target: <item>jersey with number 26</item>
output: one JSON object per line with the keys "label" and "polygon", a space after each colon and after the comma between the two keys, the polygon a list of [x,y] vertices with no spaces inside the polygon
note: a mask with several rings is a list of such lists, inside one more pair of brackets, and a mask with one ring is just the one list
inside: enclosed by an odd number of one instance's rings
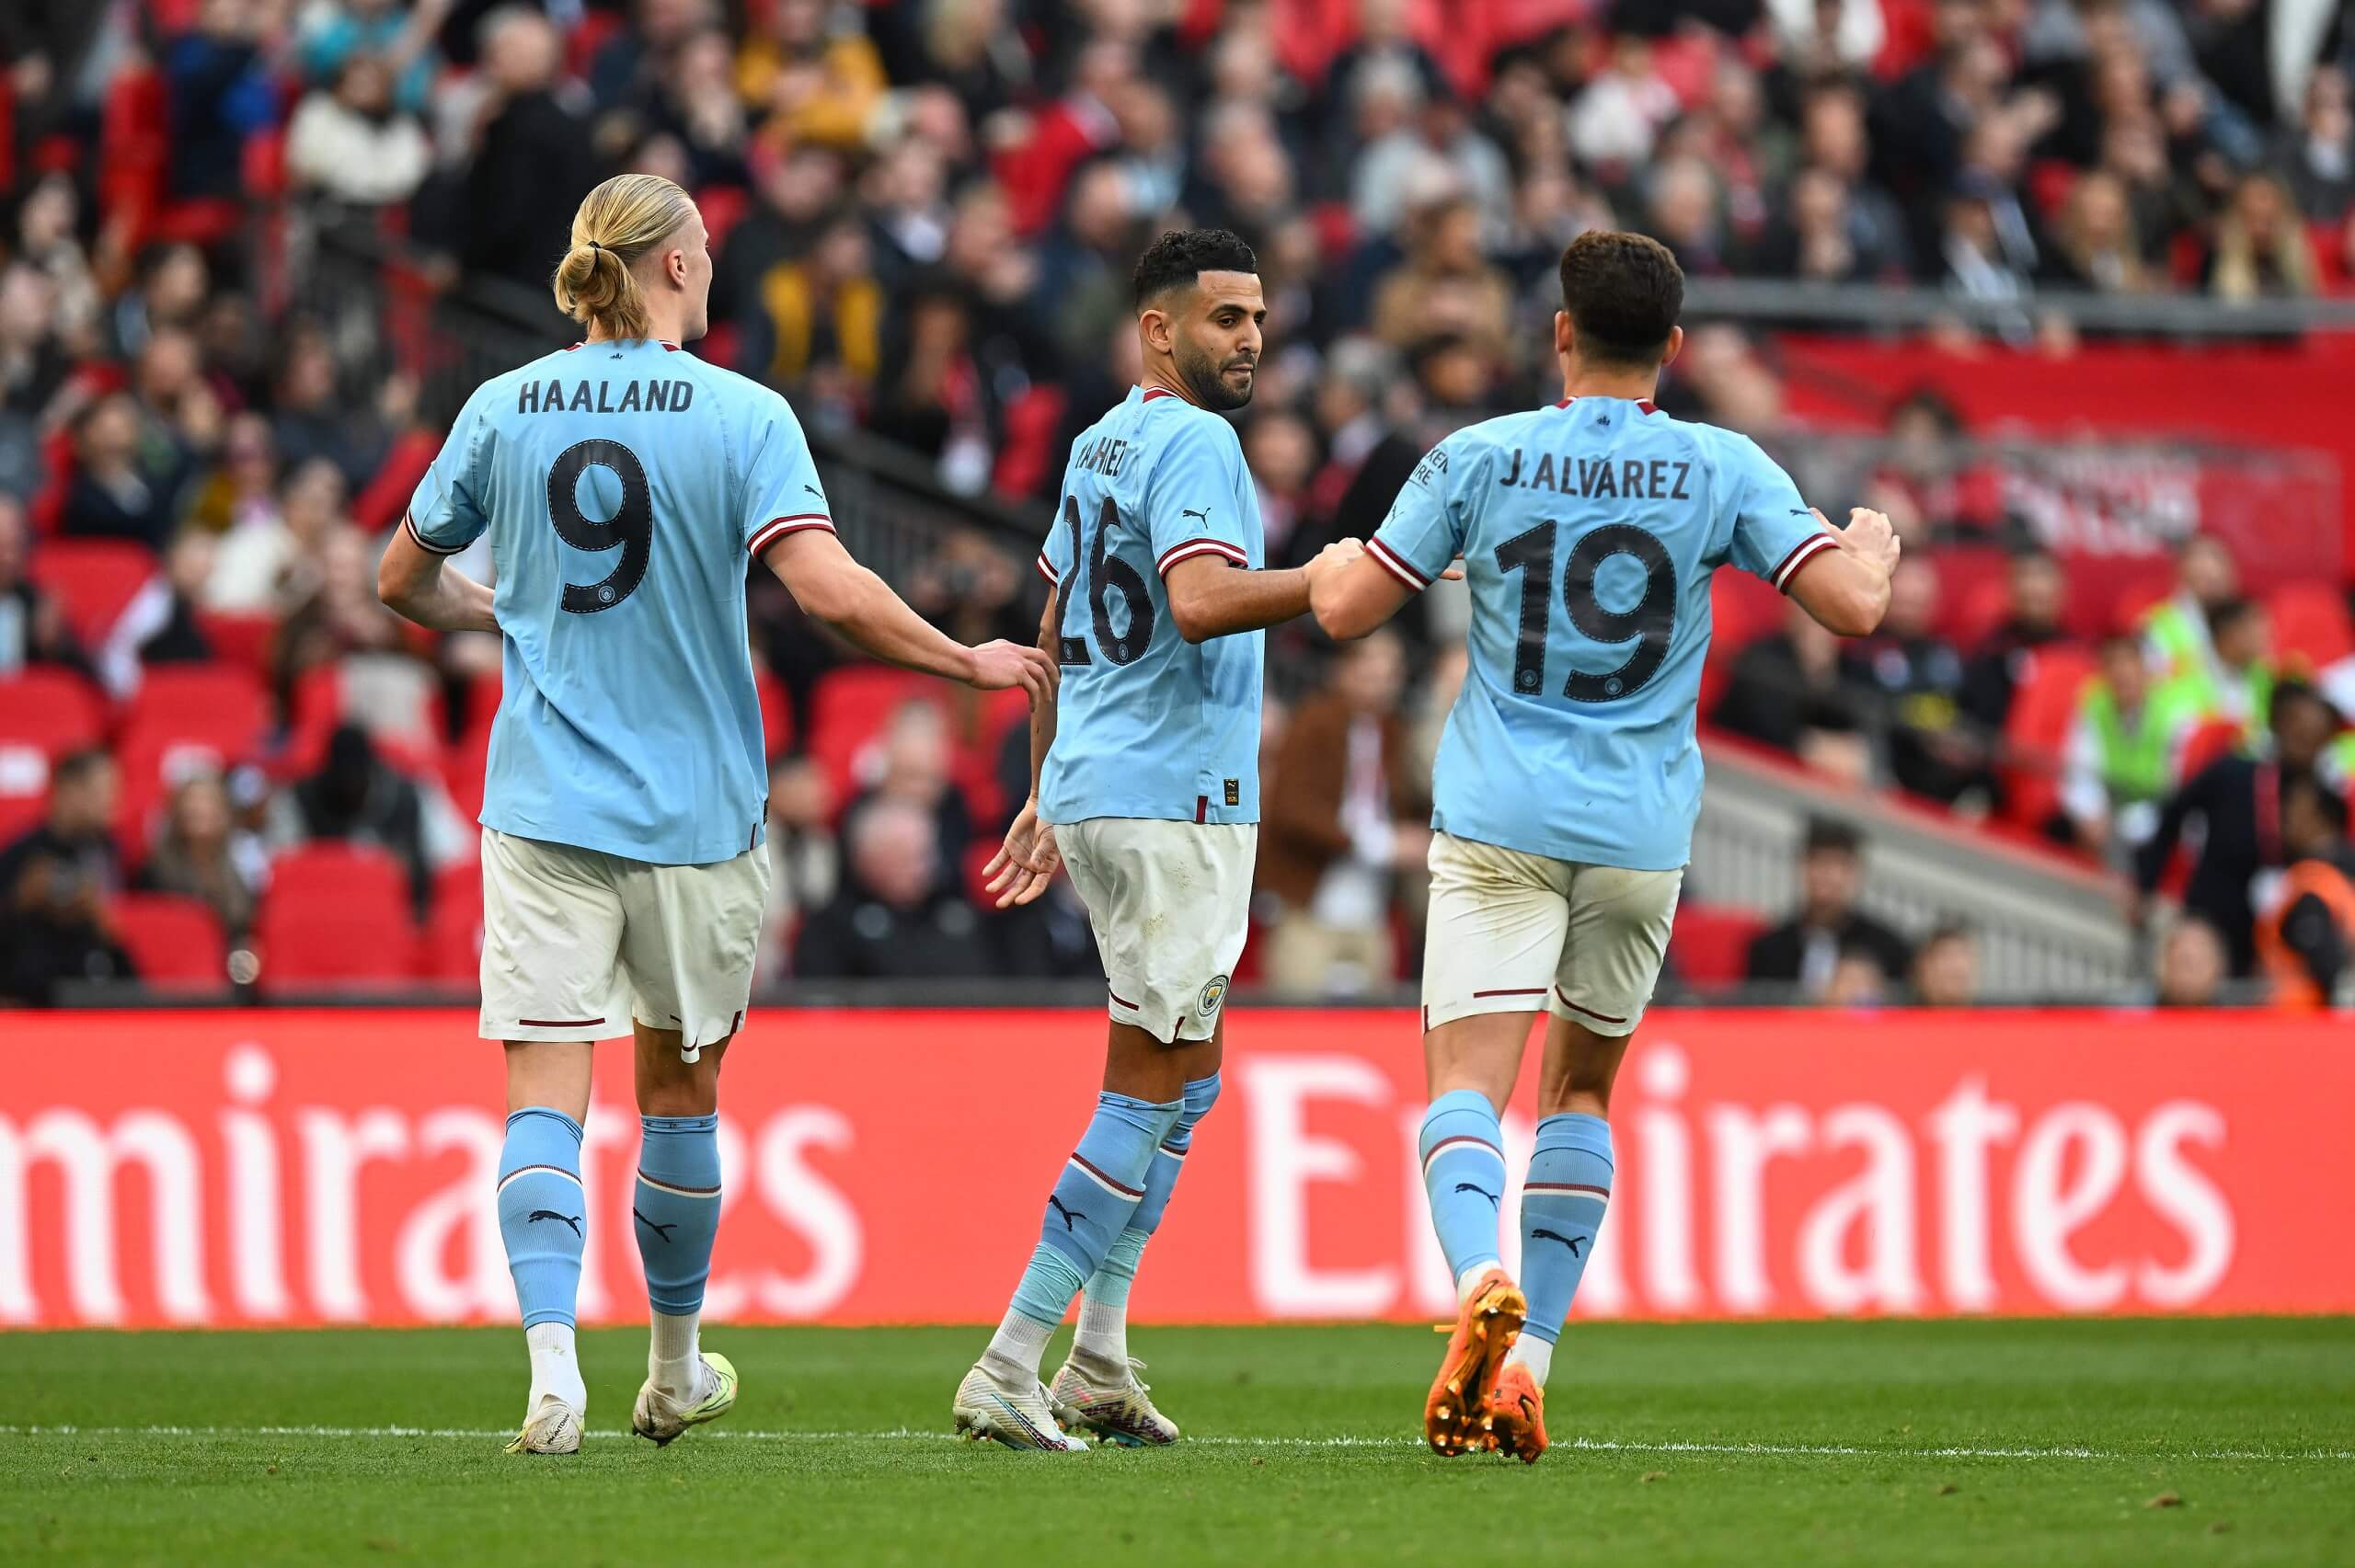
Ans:
{"label": "jersey with number 26", "polygon": [[833,526],[798,421],[779,395],[655,339],[577,344],[483,383],[468,401],[413,498],[407,525],[424,549],[453,554],[488,532],[495,570],[495,610],[503,642],[503,691],[490,736],[482,823],[504,832],[661,864],[706,864],[735,857],[761,841],[766,789],[761,716],[747,646],[746,558],[796,530]]}
{"label": "jersey with number 26", "polygon": [[1784,589],[1813,555],[1837,543],[1812,517],[1791,479],[1747,437],[1659,414],[1648,401],[1586,396],[1465,428],[1434,448],[1403,487],[1367,552],[1408,587],[1420,590],[1461,555],[1473,601],[1467,675],[1444,728],[1435,764],[1433,827],[1457,836],[1562,860],[1639,870],[1671,870],[1686,864],[1704,781],[1694,712],[1710,635],[1712,573],[1729,562]]}
{"label": "jersey with number 26", "polygon": [[1187,643],[1171,615],[1162,574],[1198,556],[1252,569],[1262,564],[1263,542],[1257,496],[1232,425],[1165,389],[1132,388],[1127,397],[1077,439],[1067,466],[1056,523],[1039,559],[1039,569],[1056,586],[1061,677],[1057,733],[1040,780],[1040,814],[1051,824],[1114,817],[1243,825],[1258,821],[1258,759],[1264,634],[1254,631]]}

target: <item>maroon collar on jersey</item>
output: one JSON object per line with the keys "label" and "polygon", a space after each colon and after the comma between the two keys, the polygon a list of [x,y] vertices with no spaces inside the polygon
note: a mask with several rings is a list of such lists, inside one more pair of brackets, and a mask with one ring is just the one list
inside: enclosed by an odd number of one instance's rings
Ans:
{"label": "maroon collar on jersey", "polygon": [[[1634,400],[1640,413],[1648,415],[1657,412],[1657,407],[1653,400],[1647,398]],[[1573,397],[1564,397],[1554,406],[1558,409],[1567,408],[1577,399]]]}

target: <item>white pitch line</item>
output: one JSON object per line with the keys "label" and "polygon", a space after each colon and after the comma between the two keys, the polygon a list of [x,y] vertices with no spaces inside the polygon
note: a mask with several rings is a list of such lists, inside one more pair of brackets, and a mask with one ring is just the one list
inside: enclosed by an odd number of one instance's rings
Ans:
{"label": "white pitch line", "polygon": [[[2175,1460],[2342,1463],[2355,1460],[2355,1450],[2211,1449],[2139,1452],[2072,1446],[1980,1447],[1962,1445],[1923,1447],[1623,1440],[1580,1436],[1563,1440],[1557,1447],[1586,1451],[1748,1457],[2017,1459],[2126,1462]],[[435,1438],[487,1441],[509,1439],[512,1430],[395,1426],[264,1425],[246,1426],[0,1425],[0,1437],[290,1437],[353,1439]],[[900,1441],[947,1442],[958,1440],[953,1433],[902,1427],[885,1430],[794,1430],[720,1429],[695,1435],[698,1442],[716,1440],[785,1443]],[[1314,1437],[1200,1436],[1184,1439],[1186,1446],[1292,1450],[1420,1448],[1421,1439],[1404,1436],[1335,1436]],[[600,1439],[629,1437],[625,1429],[595,1429],[583,1436]]]}

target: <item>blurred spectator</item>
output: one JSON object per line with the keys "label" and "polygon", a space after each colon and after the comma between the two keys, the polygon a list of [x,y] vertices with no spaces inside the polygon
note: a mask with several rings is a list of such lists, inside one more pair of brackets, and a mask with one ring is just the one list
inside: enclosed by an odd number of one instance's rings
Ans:
{"label": "blurred spectator", "polygon": [[28,858],[12,879],[0,882],[6,892],[6,920],[0,920],[0,1000],[25,1006],[55,1005],[62,987],[74,981],[131,980],[137,975],[129,955],[113,935],[100,888],[76,877],[69,862],[44,854]]}
{"label": "blurred spectator", "polygon": [[349,526],[331,530],[319,544],[316,587],[281,624],[273,656],[273,679],[282,707],[291,712],[295,688],[304,675],[354,653],[397,652],[404,647],[404,623],[383,605],[376,593],[375,554],[370,542]]}
{"label": "blurred spectator", "polygon": [[847,830],[848,864],[841,889],[832,903],[805,921],[795,947],[794,974],[804,979],[928,979],[971,977],[986,971],[988,957],[980,942],[980,917],[965,898],[943,889],[944,873],[933,821],[921,807],[905,800],[885,797],[855,817]]}
{"label": "blurred spectator", "polygon": [[261,888],[268,879],[268,857],[258,838],[237,827],[224,778],[209,770],[186,777],[172,792],[155,846],[136,880],[142,890],[186,895],[208,904],[233,942],[242,938],[252,925]]}
{"label": "blurred spectator", "polygon": [[[867,234],[856,221],[845,216],[826,226],[804,258],[781,262],[760,280],[760,313],[752,324],[763,330],[767,380],[788,387],[821,371],[840,378],[841,391],[858,395],[873,383],[879,366],[884,300],[880,288],[868,274]],[[759,351],[748,342],[747,352]]]}
{"label": "blurred spectator", "polygon": [[2007,578],[2008,599],[2005,617],[1967,665],[1961,702],[1965,715],[1989,735],[2000,735],[2005,729],[2016,691],[2028,677],[2038,650],[2066,640],[2062,622],[2068,589],[2066,574],[2054,555],[2033,548],[2014,555]]}
{"label": "blurred spectator", "polygon": [[45,273],[24,262],[12,262],[0,270],[0,413],[30,420],[44,415],[68,375],[69,363],[54,332],[57,288]]}
{"label": "blurred spectator", "polygon": [[833,786],[824,770],[808,757],[782,758],[771,767],[765,847],[770,873],[768,901],[763,927],[761,972],[769,976],[792,972],[791,955],[794,934],[810,911],[823,908],[834,898],[842,879],[842,848],[832,828],[835,804]]}
{"label": "blurred spectator", "polygon": [[417,391],[415,380],[400,372],[386,376],[372,400],[347,396],[339,385],[336,363],[327,334],[314,323],[297,323],[283,338],[271,395],[272,432],[280,456],[288,469],[318,457],[334,463],[350,489],[364,486],[385,460],[388,427],[400,425],[413,407]]}
{"label": "blurred spectator", "polygon": [[373,54],[351,53],[337,67],[332,90],[316,89],[305,97],[288,126],[285,156],[291,183],[356,209],[371,209],[405,201],[415,193],[431,168],[431,149],[423,130],[408,109],[396,106],[394,73],[386,60]]}
{"label": "blurred spectator", "polygon": [[9,676],[29,664],[56,664],[86,673],[92,672],[58,601],[28,577],[29,532],[21,502],[0,492],[0,677]]}
{"label": "blurred spectator", "polygon": [[399,0],[305,0],[296,16],[296,59],[313,85],[339,83],[351,60],[372,57],[379,62],[402,109],[415,113],[424,109],[435,69],[432,38],[450,9],[450,0],[414,0],[405,7]]}
{"label": "blurred spectator", "polygon": [[2165,679],[2215,670],[2216,655],[2210,631],[2210,615],[2215,608],[2235,598],[2240,591],[2236,562],[2227,547],[2213,535],[2196,532],[2187,537],[2177,550],[2177,584],[2169,597],[2145,611],[2138,624],[2154,671]]}
{"label": "blurred spectator", "polygon": [[2349,979],[2350,943],[2355,943],[2355,849],[2348,841],[2349,812],[2345,797],[2309,775],[2284,781],[2280,835],[2288,869],[2265,900],[2268,906],[2257,930],[2257,948],[2277,1007],[2308,1008],[2341,1002]]}
{"label": "blurred spectator", "polygon": [[1790,919],[1753,938],[1746,956],[1745,978],[1751,981],[1795,984],[1810,999],[1824,995],[1844,956],[1855,953],[1869,957],[1889,982],[1905,976],[1912,955],[1908,944],[1895,931],[1856,910],[1863,876],[1863,837],[1855,828],[1832,818],[1819,817],[1809,821],[1798,858],[1799,905]]}
{"label": "blurred spectator", "polygon": [[1037,641],[1040,612],[1028,596],[1029,585],[1017,561],[988,533],[971,528],[952,531],[916,569],[906,591],[909,604],[949,635],[970,646],[1001,638],[1028,646]]}
{"label": "blurred spectator", "polygon": [[2243,302],[2262,297],[2299,297],[2315,292],[2314,258],[2307,235],[2286,189],[2275,176],[2260,171],[2243,175],[2219,223],[2204,276],[2207,286],[2220,300]]}
{"label": "blurred spectator", "polygon": [[2161,946],[2156,967],[2155,1004],[2165,1007],[2203,1007],[2215,1005],[2227,976],[2228,956],[2213,927],[2195,917],[2176,921]]}
{"label": "blurred spectator", "polygon": [[1588,85],[1570,108],[1568,121],[1571,149],[1584,165],[1603,170],[1607,184],[1648,159],[1660,130],[1677,115],[1680,105],[1674,91],[1654,73],[1649,41],[1631,33],[1615,39],[1608,63]]}
{"label": "blurred spectator", "polygon": [[49,807],[43,821],[0,850],[0,890],[14,889],[34,862],[54,862],[60,868],[47,888],[62,897],[86,885],[104,898],[119,890],[122,882],[120,853],[112,830],[119,798],[120,775],[112,757],[102,750],[86,750],[62,756],[51,770]]}
{"label": "blurred spectator", "polygon": [[1934,930],[1915,953],[1912,973],[1913,1000],[1921,1007],[1965,1008],[1978,1001],[1979,976],[1977,949],[1971,932],[1960,924],[1946,923]]}
{"label": "blurred spectator", "polygon": [[2209,615],[2210,644],[2214,655],[2206,667],[2175,678],[2169,687],[2201,717],[2227,721],[2246,730],[2252,743],[2261,739],[2274,677],[2269,614],[2254,600],[2232,598],[2212,606]]}
{"label": "blurred spectator", "polygon": [[893,801],[921,813],[932,828],[931,856],[938,880],[936,890],[945,894],[957,890],[966,853],[973,841],[971,808],[954,779],[955,752],[948,720],[943,708],[928,699],[905,701],[893,712],[873,755],[874,781],[855,798],[842,818],[844,837],[856,839],[861,818],[879,805]]}
{"label": "blurred spectator", "polygon": [[1734,657],[1729,684],[1712,714],[1712,722],[1721,728],[1791,753],[1812,766],[1850,783],[1863,783],[1871,773],[1871,754],[1867,734],[1868,716],[1862,695],[1842,679],[1840,641],[1795,603],[1786,610],[1785,628],[1749,645]]}
{"label": "blurred spectator", "polygon": [[2097,169],[2076,179],[2065,200],[2052,258],[2057,279],[2074,286],[2104,292],[2139,293],[2151,290],[2155,280],[2144,263],[2144,244],[2135,226],[2134,215],[2124,183],[2113,175]]}
{"label": "blurred spectator", "polygon": [[2277,156],[2296,205],[2308,219],[2327,223],[2344,218],[2355,205],[2355,107],[2351,107],[2348,73],[2343,68],[2326,63],[2316,66],[2308,77],[2303,112],[2298,127],[2284,133]]}
{"label": "blurred spectator", "polygon": [[870,115],[889,86],[878,52],[867,37],[846,22],[841,8],[823,0],[775,0],[766,8],[766,24],[753,28],[736,55],[736,84],[745,101],[766,112],[762,136],[787,145],[814,143],[850,151],[859,146]]}
{"label": "blurred spectator", "polygon": [[1242,434],[1246,469],[1257,490],[1267,555],[1271,563],[1293,560],[1289,547],[1296,529],[1315,505],[1309,489],[1317,466],[1316,435],[1312,426],[1298,415],[1280,409],[1256,415]]}
{"label": "blurred spectator", "polygon": [[240,197],[245,139],[270,123],[277,110],[274,88],[259,50],[265,8],[256,0],[198,0],[194,29],[178,33],[166,46],[161,63],[166,81],[170,131],[167,190],[176,200]]}
{"label": "blurred spectator", "polygon": [[470,270],[503,277],[544,295],[550,269],[561,255],[580,195],[597,181],[587,126],[557,92],[562,41],[548,19],[535,12],[517,6],[499,11],[487,24],[482,54],[494,101],[466,169],[459,252]]}
{"label": "blurred spectator", "polygon": [[1891,775],[1901,787],[1951,806],[1974,794],[1983,797],[1991,786],[1983,745],[1964,718],[1959,706],[1965,666],[1956,647],[1935,633],[1939,597],[1936,570],[1928,558],[1901,560],[1891,582],[1890,601],[1879,630],[1872,638],[1845,647],[1841,656],[1853,680],[1877,695],[1883,710]]}
{"label": "blurred spectator", "polygon": [[1415,773],[1397,709],[1407,674],[1403,647],[1396,635],[1384,632],[1343,647],[1327,687],[1300,703],[1269,771],[1272,782],[1261,834],[1258,886],[1281,906],[1268,942],[1267,981],[1272,994],[1297,999],[1366,995],[1386,987],[1396,972],[1390,921],[1394,882],[1402,869],[1419,865],[1429,847],[1427,787]]}
{"label": "blurred spectator", "polygon": [[99,399],[82,413],[76,431],[77,463],[63,508],[61,526],[64,534],[88,538],[122,538],[159,548],[168,529],[180,464],[167,443],[161,455],[169,461],[153,464],[142,463],[143,438],[138,403],[129,394],[120,393]]}
{"label": "blurred spectator", "polygon": [[2117,632],[2104,638],[2099,648],[2100,673],[2084,690],[2064,751],[2061,806],[2077,842],[2097,855],[2107,854],[2114,840],[2129,847],[2144,842],[2156,828],[2160,806],[2173,787],[2181,745],[2199,715],[2188,688],[2180,681],[2154,681],[2137,638]]}
{"label": "blurred spectator", "polygon": [[118,700],[127,699],[137,691],[146,666],[169,663],[202,662],[213,658],[213,649],[199,622],[202,595],[213,572],[216,551],[214,535],[190,525],[180,530],[166,555],[161,572],[143,585],[116,621],[99,652],[96,664],[103,682]]}
{"label": "blurred spectator", "polygon": [[345,482],[333,462],[317,456],[290,468],[273,508],[256,513],[224,534],[203,596],[205,608],[217,612],[285,614],[298,607],[319,585],[319,573],[327,541],[341,518]]}
{"label": "blurred spectator", "polygon": [[2302,682],[2283,681],[2273,692],[2269,716],[2270,755],[2260,758],[2235,753],[2223,756],[2185,784],[2165,803],[2156,830],[2135,855],[2135,881],[2144,901],[2158,888],[2192,819],[2204,825],[2182,901],[2185,910],[2211,925],[2224,942],[2234,975],[2249,975],[2257,958],[2251,887],[2259,873],[2284,864],[2280,821],[2289,783],[2308,774],[2339,727],[2338,715],[2321,696]]}
{"label": "blurred spectator", "polygon": [[429,906],[434,861],[428,850],[427,800],[417,784],[383,761],[366,728],[348,722],[332,731],[321,768],[272,798],[269,817],[269,837],[275,849],[327,839],[381,847],[403,865],[409,878],[413,901],[420,919]]}
{"label": "blurred spectator", "polygon": [[1892,981],[1872,952],[1857,947],[1842,947],[1829,977],[1820,994],[1807,999],[1832,1008],[1872,1010],[1887,1003]]}

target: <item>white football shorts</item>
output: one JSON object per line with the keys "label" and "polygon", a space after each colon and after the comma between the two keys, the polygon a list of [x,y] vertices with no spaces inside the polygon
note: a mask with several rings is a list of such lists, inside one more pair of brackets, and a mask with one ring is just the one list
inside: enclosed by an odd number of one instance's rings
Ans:
{"label": "white football shorts", "polygon": [[1623,1037],[1635,1030],[1657,986],[1683,871],[1643,871],[1557,860],[1442,833],[1434,834],[1428,860],[1431,875],[1423,987],[1425,1029],[1477,1013],[1546,1011],[1603,1036]]}
{"label": "white football shorts", "polygon": [[769,880],[768,858],[760,849],[709,864],[661,864],[485,830],[481,830],[485,929],[480,969],[482,1036],[505,1040],[593,1040],[631,1035],[633,1019],[653,1028],[678,1029],[686,1059],[741,1028],[751,992],[754,958]]}
{"label": "white football shorts", "polygon": [[1106,972],[1110,1019],[1143,1029],[1162,1042],[1211,1039],[1216,1029],[1224,996],[1246,943],[1258,837],[1257,824],[1210,824],[1124,818],[1101,818],[1055,826],[1056,841],[1075,888],[1086,905]]}

